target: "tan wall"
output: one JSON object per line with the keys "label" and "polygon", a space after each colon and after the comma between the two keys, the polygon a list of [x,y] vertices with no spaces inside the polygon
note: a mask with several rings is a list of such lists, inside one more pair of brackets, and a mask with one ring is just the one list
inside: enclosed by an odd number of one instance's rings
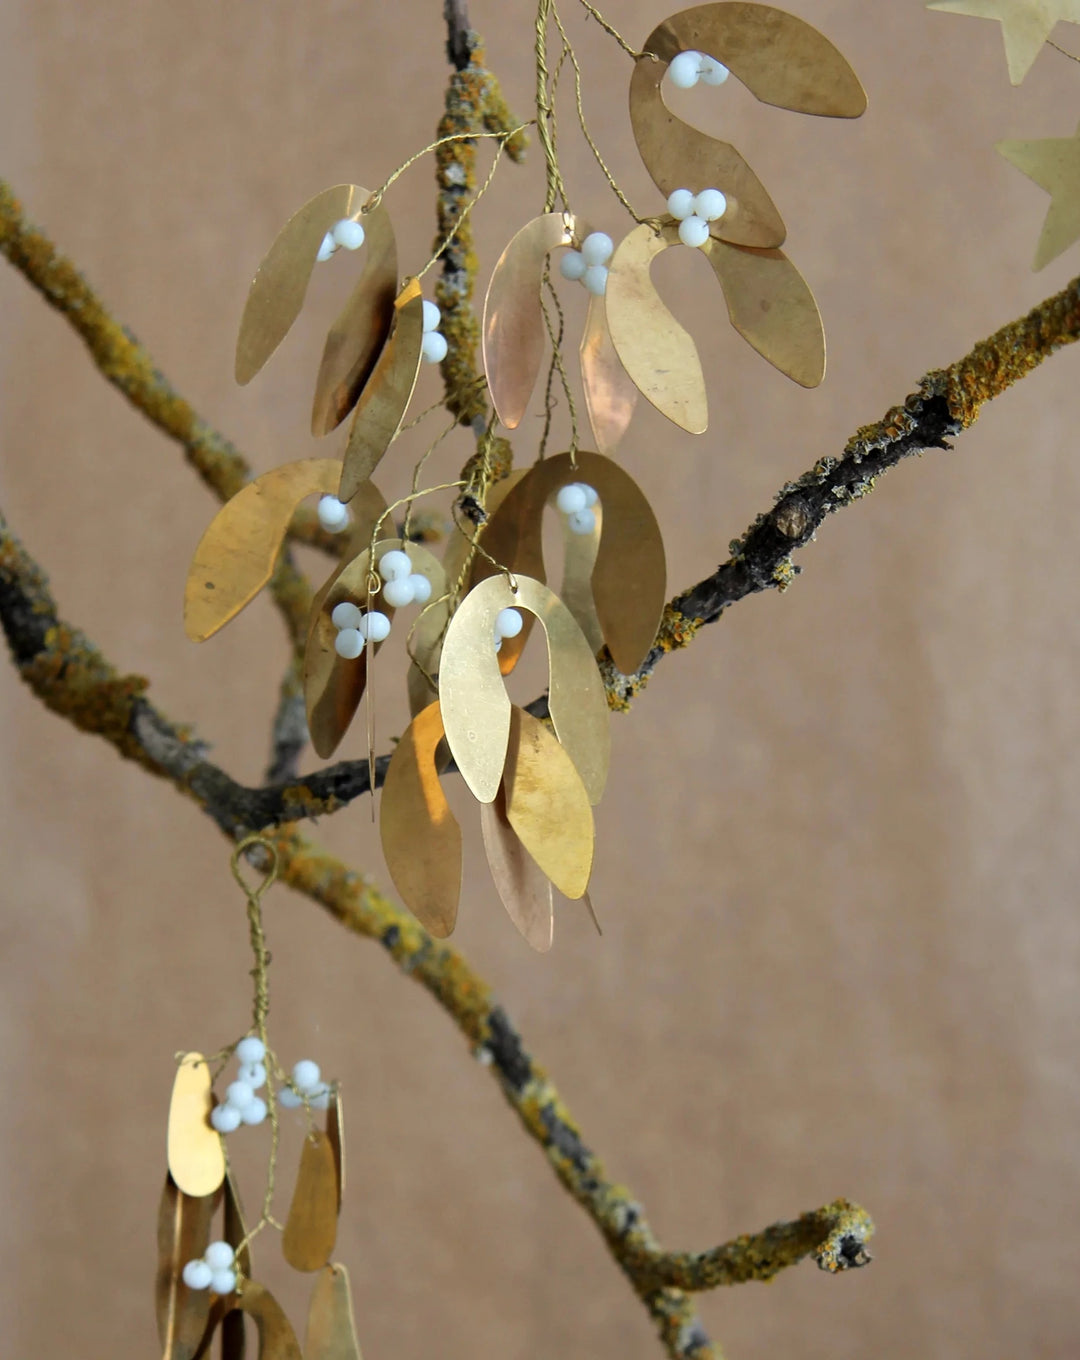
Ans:
{"label": "tan wall", "polygon": [[[696,1248],[845,1194],[871,1207],[879,1226],[872,1269],[836,1281],[805,1265],[775,1283],[704,1299],[703,1317],[732,1357],[873,1360],[1067,1356],[1080,1341],[1077,1281],[1080,795],[1079,625],[1074,603],[1076,353],[1064,353],[994,406],[952,454],[933,452],[889,475],[868,500],[825,525],[790,593],[753,598],[662,668],[630,717],[615,722],[615,778],[602,810],[594,895],[606,928],[598,942],[576,907],[561,908],[555,953],[532,957],[495,903],[470,818],[468,883],[457,942],[494,985],[616,1177],[628,1181],[668,1243]],[[269,372],[245,391],[232,384],[231,346],[252,265],[290,210],[330,182],[375,183],[433,134],[445,75],[437,0],[386,4],[8,0],[0,9],[0,162],[21,195],[200,409],[266,468],[314,448],[304,431],[319,329],[330,315],[330,284]],[[3,867],[0,1334],[4,1355],[133,1357],[153,1353],[152,1255],[172,1054],[184,1046],[213,1048],[240,1033],[248,1010],[244,915],[219,834],[193,806],[52,717],[0,669],[0,854]],[[1078,267],[1075,250],[1036,278],[1028,270],[1046,199],[992,151],[999,138],[1071,134],[1080,72],[1048,50],[1019,92],[1008,87],[998,25],[926,13],[918,1],[788,0],[844,49],[871,95],[861,124],[821,122],[762,108],[736,88],[693,98],[750,158],[788,219],[790,252],[815,288],[829,330],[830,375],[806,394],[768,369],[727,328],[702,264],[665,270],[669,297],[702,342],[714,416],[710,435],[695,441],[643,411],[624,455],[661,515],[675,587],[703,576],[777,489],[909,391],[918,377],[1063,284]],[[383,956],[281,889],[270,900],[275,1037],[286,1060],[311,1053],[345,1083],[353,1161],[339,1254],[352,1267],[363,1344],[371,1360],[657,1355],[646,1316],[444,1015]],[[0,505],[51,574],[62,607],[124,668],[147,673],[166,712],[195,722],[238,777],[258,779],[285,646],[267,601],[201,649],[184,641],[178,604],[188,558],[214,507],[178,453],[95,375],[66,326],[6,266],[0,270]],[[595,134],[634,198],[653,204],[624,116],[628,60],[574,12]],[[531,97],[531,6],[474,0],[474,16],[517,110]],[[541,198],[542,166],[503,169],[477,223],[488,261]],[[582,212],[611,232],[627,225],[574,134],[569,105],[561,122],[566,170]],[[432,232],[430,164],[396,186],[391,205],[407,262],[423,259]],[[379,879],[385,875],[366,805],[319,827],[326,841]],[[663,11],[625,0],[610,15],[637,42]],[[401,728],[401,705],[384,684],[383,739]],[[434,466],[452,474],[468,444],[459,437]],[[271,1283],[285,1279],[272,1242],[261,1253]],[[241,1168],[254,1200],[257,1157]],[[282,1285],[299,1318],[301,1289]],[[385,489],[404,484],[404,455]]]}

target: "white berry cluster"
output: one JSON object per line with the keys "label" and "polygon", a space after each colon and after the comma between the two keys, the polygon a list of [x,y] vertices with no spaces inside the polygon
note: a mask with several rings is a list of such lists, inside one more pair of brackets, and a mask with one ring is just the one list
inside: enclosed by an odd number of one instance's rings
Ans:
{"label": "white berry cluster", "polygon": [[567,516],[568,526],[572,533],[583,535],[591,534],[595,530],[596,518],[594,508],[599,498],[597,491],[590,485],[583,483],[573,483],[562,486],[557,495],[556,503],[559,510]]}
{"label": "white berry cluster", "polygon": [[322,528],[329,533],[341,533],[347,528],[350,522],[350,517],[347,505],[334,496],[326,495],[320,498],[317,509],[318,520]]}
{"label": "white berry cluster", "polygon": [[364,227],[355,219],[347,218],[340,220],[325,234],[317,255],[317,260],[321,262],[329,260],[339,247],[352,251],[361,248],[365,239]]}
{"label": "white berry cluster", "polygon": [[679,236],[684,245],[695,247],[702,247],[709,238],[709,224],[724,216],[727,206],[726,196],[716,188],[706,188],[695,195],[688,189],[679,188],[670,193],[667,202],[668,210],[679,223]]}
{"label": "white berry cluster", "polygon": [[601,296],[605,294],[608,275],[607,263],[613,254],[614,244],[610,236],[601,232],[594,232],[585,237],[580,251],[570,250],[565,253],[560,262],[560,274],[569,281],[581,281],[591,294]]}
{"label": "white berry cluster", "polygon": [[287,1108],[298,1108],[306,1102],[314,1109],[328,1109],[331,1092],[330,1086],[322,1080],[319,1066],[312,1060],[304,1059],[294,1065],[291,1075],[291,1085],[282,1086],[278,1094],[281,1105]]}
{"label": "white berry cluster", "polygon": [[210,1115],[211,1124],[221,1134],[233,1133],[241,1124],[258,1125],[267,1117],[267,1103],[254,1093],[266,1084],[267,1074],[264,1062],[267,1050],[261,1040],[255,1036],[247,1036],[237,1045],[236,1054],[240,1064],[236,1079],[227,1086],[225,1103],[214,1107]]}
{"label": "white berry cluster", "polygon": [[494,625],[494,640],[496,653],[500,650],[503,640],[517,636],[521,632],[523,625],[523,620],[520,612],[511,606],[503,609],[497,614]]}
{"label": "white berry cluster", "polygon": [[699,80],[710,85],[719,85],[724,83],[730,74],[728,68],[706,54],[691,50],[679,53],[670,63],[668,72],[672,82],[677,88],[688,89],[696,85]]}
{"label": "white berry cluster", "polygon": [[218,1295],[228,1295],[236,1289],[237,1274],[234,1268],[235,1258],[233,1248],[225,1240],[210,1242],[201,1258],[189,1260],[184,1267],[182,1274],[183,1281],[191,1290],[204,1290],[208,1288]]}
{"label": "white berry cluster", "polygon": [[446,356],[448,347],[446,339],[438,330],[441,319],[440,309],[432,302],[423,300],[423,323],[422,358],[431,363],[440,363]]}
{"label": "white berry cluster", "polygon": [[[391,626],[389,616],[375,609],[364,614],[352,601],[341,601],[331,612],[331,621],[338,630],[334,648],[343,659],[354,659],[360,656],[366,641],[381,642],[388,636]],[[394,549],[383,554],[378,563],[378,570],[383,582],[381,593],[387,604],[395,609],[414,604],[426,604],[431,595],[431,584],[426,576],[414,572],[407,553]]]}

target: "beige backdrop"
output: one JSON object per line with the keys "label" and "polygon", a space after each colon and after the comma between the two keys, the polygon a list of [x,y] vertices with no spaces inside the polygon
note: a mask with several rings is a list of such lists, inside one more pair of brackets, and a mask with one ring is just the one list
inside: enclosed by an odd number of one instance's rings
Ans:
{"label": "beige backdrop", "polygon": [[[1078,881],[1080,628],[1071,599],[1079,469],[1074,442],[1078,353],[1065,352],[997,403],[955,450],[910,461],[823,529],[790,593],[752,598],[662,668],[630,717],[615,721],[615,774],[600,816],[594,895],[606,929],[598,941],[575,906],[561,908],[555,953],[533,957],[496,904],[470,823],[468,880],[457,942],[493,984],[616,1177],[629,1183],[667,1243],[698,1248],[845,1194],[869,1206],[879,1224],[871,1269],[834,1280],[805,1265],[778,1280],[703,1299],[703,1318],[731,1357],[885,1360],[1071,1356],[1080,1344]],[[345,178],[373,185],[434,134],[445,74],[439,3],[6,0],[0,7],[0,160],[33,217],[49,228],[184,392],[264,469],[315,448],[305,431],[313,366],[336,286],[320,275],[311,309],[267,374],[243,391],[231,379],[234,333],[253,266],[283,220],[314,191]],[[173,1052],[229,1042],[248,1015],[244,916],[223,841],[195,807],[45,712],[8,670],[0,670],[2,945],[0,1336],[4,1355],[141,1357],[153,1353],[152,1253]],[[705,350],[713,427],[698,441],[642,411],[623,455],[664,525],[674,587],[701,578],[777,489],[978,339],[1060,286],[1077,270],[1076,251],[1035,278],[1029,269],[1046,197],[993,152],[1002,137],[1069,135],[1075,126],[1080,70],[1048,49],[1020,91],[1009,88],[998,25],[925,12],[919,0],[787,0],[842,47],[870,91],[870,112],[859,124],[804,119],[757,105],[743,89],[695,90],[681,106],[741,147],[786,214],[790,253],[816,289],[831,341],[827,384],[807,394],[769,369],[729,331],[703,261],[665,258],[664,286]],[[283,890],[271,897],[275,1037],[286,1060],[312,1054],[347,1090],[352,1175],[338,1253],[353,1271],[361,1336],[369,1360],[656,1356],[659,1348],[642,1309],[446,1017],[385,958]],[[166,712],[195,722],[238,777],[259,778],[285,645],[265,600],[203,648],[185,642],[178,607],[188,559],[214,507],[178,452],[99,379],[67,326],[5,264],[0,270],[0,504],[50,572],[62,608],[123,668],[147,673]],[[586,104],[598,139],[635,200],[658,206],[631,144],[624,105],[629,61],[566,0],[587,72]],[[530,101],[532,14],[524,0],[474,0],[474,18],[517,111]],[[487,262],[542,199],[542,164],[503,168],[476,221]],[[573,131],[569,105],[562,120],[564,168],[581,211],[615,234],[628,225]],[[430,162],[410,170],[390,202],[407,263],[425,258],[432,231]],[[328,844],[386,881],[366,805],[319,827]],[[611,18],[636,42],[665,14],[645,0],[612,0]],[[245,1184],[254,1198],[262,1134],[246,1134]],[[385,699],[382,744],[401,727],[401,701]],[[468,446],[461,435],[435,465],[452,474]],[[261,1254],[271,1284],[286,1279],[272,1242]],[[281,1283],[298,1318],[301,1289]]]}

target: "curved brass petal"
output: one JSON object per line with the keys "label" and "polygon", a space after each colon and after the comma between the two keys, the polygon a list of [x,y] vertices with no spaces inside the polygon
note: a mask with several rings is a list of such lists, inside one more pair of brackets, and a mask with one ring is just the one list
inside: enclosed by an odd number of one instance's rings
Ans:
{"label": "curved brass petal", "polygon": [[338,1213],[337,1173],[333,1148],[326,1134],[319,1129],[309,1131],[302,1148],[300,1166],[288,1215],[282,1237],[282,1248],[286,1261],[296,1270],[306,1272],[318,1270],[327,1264],[336,1240]]}
{"label": "curved brass petal", "polygon": [[607,322],[605,302],[603,296],[591,295],[579,353],[586,405],[597,449],[602,454],[612,454],[629,426],[637,400],[638,390],[625,371],[612,342]]}
{"label": "curved brass petal", "polygon": [[550,213],[535,218],[517,232],[497,262],[485,298],[482,332],[483,363],[491,398],[501,423],[508,429],[516,428],[524,415],[537,379],[546,341],[540,295],[544,267],[550,251],[573,242],[574,218],[562,213]]}
{"label": "curved brass petal", "polygon": [[326,1131],[334,1155],[339,1213],[342,1204],[346,1180],[346,1161],[343,1110],[343,1104],[339,1083],[334,1083],[330,1103],[327,1114]]}
{"label": "curved brass petal", "polygon": [[285,337],[301,310],[318,251],[326,232],[344,217],[358,218],[371,192],[358,185],[340,184],[320,192],[294,214],[280,232],[258,268],[249,290],[239,330],[235,366],[236,381],[243,386],[257,374]]}
{"label": "curved brass petal", "polygon": [[211,1073],[205,1058],[199,1053],[192,1052],[184,1055],[177,1068],[170,1104],[168,1119],[167,1150],[169,1171],[178,1188],[186,1195],[197,1198],[215,1193],[224,1181],[226,1168],[221,1136],[210,1124],[209,1117],[213,1104]]}
{"label": "curved brass petal", "polygon": [[494,646],[494,621],[500,609],[511,607],[530,612],[540,619],[547,636],[550,674],[549,707],[556,734],[578,770],[591,802],[597,804],[604,790],[610,757],[609,714],[604,689],[588,642],[564,604],[540,581],[518,574],[516,593],[502,575],[481,582],[468,594],[449,623],[439,671],[440,701],[447,742],[466,784],[481,803],[493,802],[502,778],[510,729],[510,709]]}
{"label": "curved brass petal", "polygon": [[805,388],[814,388],[823,381],[826,364],[826,343],[820,314],[811,290],[790,260],[780,250],[751,250],[711,238],[702,248],[722,286],[732,325],[763,358]]}
{"label": "curved brass petal", "polygon": [[505,789],[501,787],[494,802],[481,805],[481,825],[486,856],[496,890],[512,921],[531,947],[539,952],[549,951],[553,941],[553,898],[551,882],[529,854],[507,819]]}
{"label": "curved brass petal", "polygon": [[563,543],[563,572],[560,590],[560,596],[584,634],[595,656],[605,644],[593,592],[592,578],[598,555],[603,529],[603,504],[598,501],[593,510],[595,523],[591,533],[583,534],[571,530],[567,516],[559,514]]}
{"label": "curved brass petal", "polygon": [[382,791],[379,818],[382,845],[389,873],[404,903],[431,934],[441,939],[451,935],[456,921],[462,878],[462,835],[442,789],[435,754],[444,734],[438,701],[416,716],[394,750]]}
{"label": "curved brass petal", "polygon": [[299,1344],[286,1315],[269,1290],[257,1283],[249,1281],[244,1283],[242,1292],[237,1298],[236,1307],[251,1316],[255,1322],[259,1340],[258,1360],[303,1360]]}
{"label": "curved brass petal", "polygon": [[395,301],[391,331],[356,405],[345,453],[338,495],[342,501],[350,502],[364,481],[368,480],[398,433],[416,385],[422,356],[423,300],[419,281],[410,278]]}
{"label": "curved brass petal", "polygon": [[206,1330],[212,1301],[206,1291],[188,1289],[181,1275],[187,1262],[201,1257],[211,1239],[211,1224],[219,1197],[218,1192],[196,1197],[185,1195],[177,1186],[171,1175],[167,1173],[159,1208],[158,1223],[158,1266],[155,1287],[155,1299],[158,1334],[164,1360],[189,1360],[196,1354]]}
{"label": "curved brass petal", "polygon": [[238,614],[269,581],[296,505],[311,494],[334,494],[341,474],[341,461],[336,459],[308,459],[282,465],[249,482],[218,511],[196,548],[185,586],[184,617],[186,635],[193,641],[205,641]]}
{"label": "curved brass petal", "polygon": [[677,322],[654,288],[650,275],[650,264],[662,250],[679,243],[677,226],[669,218],[658,233],[648,224],[638,226],[620,243],[611,260],[605,297],[607,320],[612,342],[624,369],[638,390],[664,415],[689,433],[703,433],[707,427],[708,413],[704,379],[696,345],[684,328]]}
{"label": "curved brass petal", "polygon": [[316,384],[311,427],[316,437],[327,434],[341,423],[353,407],[372,373],[391,327],[398,284],[397,250],[392,226],[386,208],[380,204],[360,218],[365,231],[363,272],[345,306],[333,324],[326,340]]}
{"label": "curved brass petal", "polygon": [[345,1265],[335,1263],[326,1266],[318,1275],[310,1302],[304,1346],[304,1360],[362,1360],[360,1349],[356,1334],[349,1278]]}

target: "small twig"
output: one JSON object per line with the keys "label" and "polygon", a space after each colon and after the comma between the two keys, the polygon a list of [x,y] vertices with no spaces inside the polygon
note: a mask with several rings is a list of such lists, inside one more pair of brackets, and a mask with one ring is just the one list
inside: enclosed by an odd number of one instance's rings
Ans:
{"label": "small twig", "polygon": [[269,785],[295,783],[299,773],[299,761],[309,739],[305,700],[302,684],[303,654],[297,650],[291,657],[280,687],[279,700],[272,728],[270,758],[264,782]]}

